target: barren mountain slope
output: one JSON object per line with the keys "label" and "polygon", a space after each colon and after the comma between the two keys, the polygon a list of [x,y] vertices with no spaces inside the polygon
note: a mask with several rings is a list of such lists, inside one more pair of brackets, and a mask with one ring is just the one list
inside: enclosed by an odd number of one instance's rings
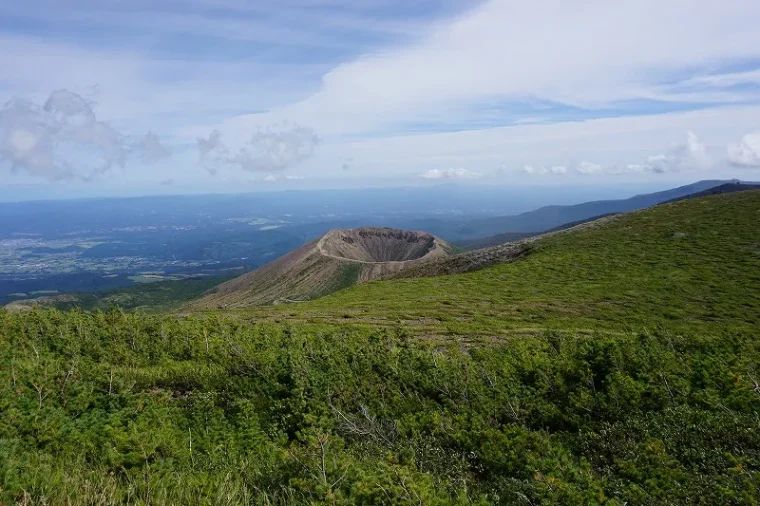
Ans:
{"label": "barren mountain slope", "polygon": [[227,309],[275,303],[302,301],[316,298],[357,283],[386,277],[418,264],[448,256],[451,247],[443,241],[425,232],[368,227],[348,230],[339,229],[331,231],[320,238],[258,269],[218,286],[190,305],[190,309]]}

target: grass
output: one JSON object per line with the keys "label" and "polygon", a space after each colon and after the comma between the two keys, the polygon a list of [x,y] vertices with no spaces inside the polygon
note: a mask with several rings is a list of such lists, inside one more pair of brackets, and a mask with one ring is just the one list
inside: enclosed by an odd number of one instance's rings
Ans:
{"label": "grass", "polygon": [[[362,284],[314,301],[228,314],[217,312],[185,316],[47,310],[0,314],[0,504],[102,504],[441,505],[540,504],[553,505],[698,504],[757,505],[760,501],[760,343],[756,337],[760,322],[760,191],[672,203],[617,218],[608,226],[555,236],[539,242],[525,259],[468,274]],[[136,291],[142,303],[165,301],[163,294],[148,295],[158,282]]]}
{"label": "grass", "polygon": [[63,300],[53,298],[42,303],[46,307],[53,307],[60,310],[70,310],[76,308],[90,311],[99,310],[106,311],[112,308],[119,308],[126,311],[133,311],[137,310],[154,313],[167,312],[178,310],[189,301],[200,296],[206,291],[231,278],[232,277],[203,277],[180,280],[171,280],[142,283],[127,287],[94,294],[77,294],[64,297]]}
{"label": "grass", "polygon": [[569,335],[553,332],[468,348],[455,341],[439,344],[410,339],[402,327],[392,330],[311,329],[295,325],[250,324],[216,314],[178,319],[164,315],[39,311],[16,313],[0,313],[0,504],[211,504],[482,506],[495,504],[595,505],[656,504],[756,504],[760,499],[760,433],[757,422],[760,345],[752,332],[731,337],[660,333]]}
{"label": "grass", "polygon": [[353,287],[315,301],[285,306],[255,309],[242,313],[251,318],[309,323],[344,321],[350,314],[349,324],[392,325],[402,322],[417,333],[448,336],[498,336],[546,329],[623,331],[661,326],[678,331],[726,331],[756,329],[760,322],[760,235],[756,224],[760,221],[760,192],[753,191],[677,202],[618,217],[609,226],[560,235],[539,242],[529,257],[514,263],[494,266],[474,273],[430,278],[375,282]]}

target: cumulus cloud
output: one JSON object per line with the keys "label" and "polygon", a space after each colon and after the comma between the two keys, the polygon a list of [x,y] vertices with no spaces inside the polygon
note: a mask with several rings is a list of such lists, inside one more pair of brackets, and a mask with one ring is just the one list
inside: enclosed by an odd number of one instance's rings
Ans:
{"label": "cumulus cloud", "polygon": [[148,134],[145,139],[131,145],[126,137],[106,123],[97,119],[92,103],[75,93],[65,90],[53,91],[42,106],[22,99],[11,99],[0,111],[0,161],[9,164],[12,172],[25,172],[32,176],[54,181],[79,180],[90,181],[108,172],[114,167],[124,168],[130,155],[154,157],[158,151],[168,156],[168,150],[160,144],[155,134]]}
{"label": "cumulus cloud", "polygon": [[603,167],[598,164],[586,161],[582,161],[582,162],[578,164],[575,171],[581,174],[586,175],[598,174],[603,172]]}
{"label": "cumulus cloud", "polygon": [[211,174],[216,174],[219,168],[224,167],[238,168],[250,172],[259,172],[275,173],[284,171],[297,165],[312,157],[321,141],[313,129],[301,126],[283,123],[258,131],[251,136],[249,140],[236,150],[229,147],[224,143],[220,132],[216,129],[206,138],[197,138],[197,146],[200,162]]}
{"label": "cumulus cloud", "polygon": [[431,169],[420,175],[421,178],[432,180],[457,179],[477,179],[483,176],[481,173],[471,171],[467,169],[461,168],[455,169],[451,168],[449,169]]}
{"label": "cumulus cloud", "polygon": [[691,130],[687,135],[686,143],[674,145],[671,150],[666,153],[649,156],[645,163],[615,164],[604,167],[598,164],[586,161],[579,163],[575,171],[584,175],[605,174],[612,175],[653,173],[657,174],[695,170],[707,170],[715,164],[709,155],[705,146]]}
{"label": "cumulus cloud", "polygon": [[197,138],[196,143],[198,151],[200,164],[212,175],[216,175],[218,171],[215,165],[226,163],[228,156],[228,150],[221,142],[221,134],[219,130],[215,130],[210,133],[208,138]]}
{"label": "cumulus cloud", "polygon": [[563,175],[567,173],[567,168],[564,166],[555,166],[550,169],[551,173],[555,175]]}
{"label": "cumulus cloud", "polygon": [[305,179],[305,178],[301,176],[289,175],[285,176],[274,174],[267,174],[264,178],[259,180],[268,183],[280,182],[285,181],[297,181]]}
{"label": "cumulus cloud", "polygon": [[146,163],[152,163],[169,157],[171,153],[169,149],[161,143],[157,135],[153,131],[149,132],[134,145],[133,150],[137,152],[141,160]]}
{"label": "cumulus cloud", "polygon": [[553,166],[548,168],[543,166],[537,167],[530,165],[525,165],[522,170],[523,173],[534,175],[563,175],[567,173],[567,168],[564,166]]}
{"label": "cumulus cloud", "polygon": [[684,144],[676,145],[669,153],[650,156],[647,165],[650,171],[655,173],[678,172],[692,170],[702,170],[710,168],[713,164],[704,144],[702,144],[695,133],[690,131],[687,135],[687,140]]}
{"label": "cumulus cloud", "polygon": [[728,159],[731,164],[736,166],[743,167],[757,168],[760,167],[760,132],[755,132],[743,136],[738,144],[732,144],[728,146]]}

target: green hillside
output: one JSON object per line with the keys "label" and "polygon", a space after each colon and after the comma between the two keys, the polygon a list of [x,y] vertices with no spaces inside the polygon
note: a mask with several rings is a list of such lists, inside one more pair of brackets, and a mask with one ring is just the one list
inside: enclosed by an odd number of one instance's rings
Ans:
{"label": "green hillside", "polygon": [[126,311],[138,310],[148,312],[166,312],[178,310],[190,301],[199,297],[205,292],[232,278],[232,276],[204,277],[136,284],[132,286],[91,294],[69,294],[41,297],[33,299],[19,300],[5,306],[10,310],[29,310],[36,307],[43,308],[53,308],[61,310],[68,310],[76,308],[87,310],[106,310],[117,307]]}
{"label": "green hillside", "polygon": [[531,244],[527,257],[467,274],[369,283],[314,301],[235,313],[208,312],[185,316],[46,310],[0,313],[0,504],[493,505],[758,504],[760,497],[760,233],[760,192],[748,192],[673,203],[611,219],[595,227],[556,235]]}
{"label": "green hillside", "polygon": [[308,322],[337,321],[392,325],[400,322],[416,333],[435,335],[488,336],[508,335],[518,332],[540,332],[547,329],[628,331],[663,326],[676,331],[720,332],[758,329],[760,319],[760,190],[681,201],[606,219],[603,225],[553,236],[532,244],[527,258],[465,274],[417,279],[404,279],[364,284],[315,301],[249,313],[262,318]]}

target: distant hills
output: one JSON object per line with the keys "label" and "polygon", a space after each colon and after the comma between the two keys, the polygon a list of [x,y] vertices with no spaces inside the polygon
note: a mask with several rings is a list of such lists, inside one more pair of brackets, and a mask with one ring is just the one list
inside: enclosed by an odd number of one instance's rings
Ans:
{"label": "distant hills", "polygon": [[628,212],[701,193],[726,184],[739,185],[739,181],[715,180],[706,180],[664,191],[636,196],[627,199],[594,201],[573,205],[552,205],[516,215],[478,219],[469,221],[461,226],[459,230],[453,232],[459,240],[470,240],[508,233],[513,234],[522,233],[535,234],[561,226],[568,223],[585,221],[595,217],[612,214]]}
{"label": "distant hills", "polygon": [[731,193],[760,189],[760,183],[735,181],[727,183],[696,193],[679,197],[671,200],[668,202],[674,202],[687,199],[698,198],[707,196]]}
{"label": "distant hills", "polygon": [[760,183],[748,182],[711,180],[700,182],[666,191],[635,196],[628,199],[596,201],[566,206],[548,206],[517,215],[484,219],[467,223],[463,228],[471,233],[485,233],[496,227],[508,226],[512,228],[507,231],[488,236],[480,236],[474,239],[456,240],[455,245],[462,250],[469,251],[490,247],[535,236],[547,231],[558,231],[607,216],[649,207],[656,204],[713,195],[760,189]]}

